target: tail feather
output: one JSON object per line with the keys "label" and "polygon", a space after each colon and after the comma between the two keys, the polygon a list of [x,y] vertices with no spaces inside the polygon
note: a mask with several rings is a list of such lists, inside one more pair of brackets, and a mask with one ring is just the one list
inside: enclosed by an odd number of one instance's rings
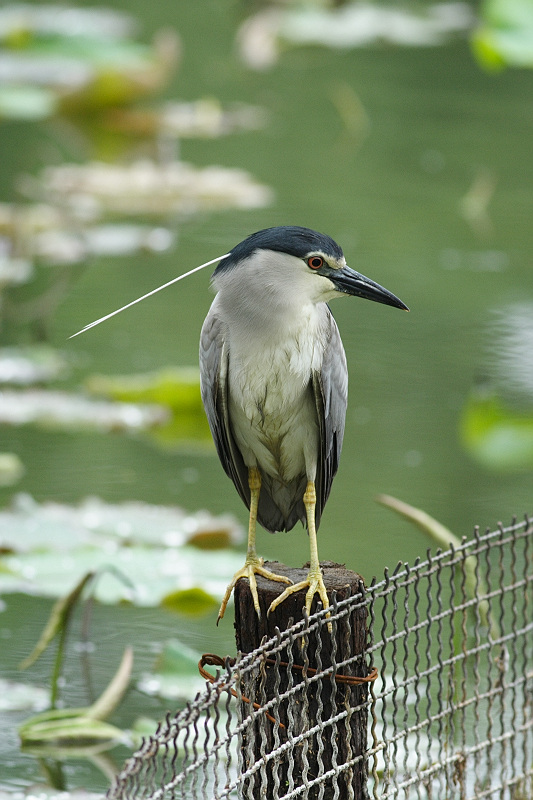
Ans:
{"label": "tail feather", "polygon": [[300,521],[306,524],[306,513],[303,501],[303,497],[306,486],[306,480],[304,479],[287,484],[263,474],[262,484],[258,508],[258,522],[267,530],[273,533],[279,531],[289,531]]}

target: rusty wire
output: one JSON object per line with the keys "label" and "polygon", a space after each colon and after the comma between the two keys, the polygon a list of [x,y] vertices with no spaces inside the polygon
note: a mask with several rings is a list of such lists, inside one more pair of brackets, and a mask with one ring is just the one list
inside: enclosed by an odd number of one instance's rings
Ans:
{"label": "rusty wire", "polygon": [[[338,787],[342,776],[357,768],[368,771],[368,795],[377,800],[520,800],[533,797],[533,525],[528,518],[463,540],[458,547],[428,555],[411,566],[403,563],[360,595],[335,603],[330,620],[323,610],[287,629],[249,655],[217,661],[219,677],[210,676],[205,690],[174,716],[169,715],[126,763],[108,792],[108,800],[215,800],[258,797],[258,786],[268,786],[268,799],[325,798],[325,785],[333,785],[332,797],[345,800]],[[361,702],[369,714],[369,738],[363,758],[355,752],[340,759],[339,740],[351,736],[347,721],[355,709],[333,704],[325,714],[323,689],[346,671],[346,665],[336,663],[336,652],[328,653],[329,668],[323,668],[323,653],[317,653],[317,672],[310,669],[304,646],[302,664],[295,658],[307,633],[344,619],[357,604],[367,606],[369,632],[365,662],[373,679]],[[298,776],[290,768],[282,781],[276,773],[274,764],[291,753],[303,752],[303,765],[309,764],[311,736],[318,732],[335,747],[328,767],[323,746],[316,755],[317,771]],[[318,719],[312,724],[306,716],[306,692],[318,681]],[[265,663],[275,672],[277,691],[273,699],[261,694]],[[259,678],[259,703],[252,706],[245,695],[245,687]],[[260,757],[254,762],[250,732],[257,731]],[[285,708],[285,728],[271,724]]]}

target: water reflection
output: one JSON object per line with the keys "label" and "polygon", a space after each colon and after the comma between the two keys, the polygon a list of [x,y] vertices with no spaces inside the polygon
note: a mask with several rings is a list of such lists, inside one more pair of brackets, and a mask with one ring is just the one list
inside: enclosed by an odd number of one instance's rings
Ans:
{"label": "water reflection", "polygon": [[[18,239],[6,235],[13,204],[21,209],[17,175],[29,174],[35,188],[46,164],[151,160],[162,174],[161,150],[134,128],[138,119],[127,114],[106,123],[80,117],[27,125],[4,121],[0,130],[4,198],[9,207],[1,222],[2,344],[20,344],[47,335],[52,348],[65,354],[61,371],[45,355],[15,364],[6,352],[12,392],[16,376],[29,369],[38,385],[78,392],[90,374],[114,376],[197,364],[199,330],[212,298],[207,274],[183,283],[69,343],[67,337],[87,322],[224,251],[253,231],[275,224],[303,224],[329,233],[342,244],[351,266],[391,287],[413,310],[398,322],[365,307],[334,306],[349,360],[350,394],[344,453],[320,532],[321,557],[346,563],[369,579],[401,560],[413,560],[427,549],[426,537],[375,503],[374,496],[386,492],[430,513],[459,536],[531,509],[531,414],[532,224],[530,99],[533,93],[533,74],[529,71],[481,72],[463,38],[435,48],[369,46],[347,52],[310,46],[286,49],[273,70],[249,73],[237,59],[234,48],[237,23],[232,5],[164,2],[140,8],[148,37],[163,24],[177,26],[184,46],[181,73],[171,75],[154,117],[169,103],[215,95],[221,113],[206,115],[224,126],[233,101],[268,111],[260,126],[225,138],[180,139],[180,156],[201,168],[213,163],[242,169],[276,193],[273,206],[249,209],[234,206],[217,215],[203,208],[197,216],[132,219],[137,244],[109,257],[109,228],[85,240],[79,224],[67,219],[62,228],[87,248],[86,268],[68,273],[67,294],[52,296],[44,309],[31,304],[41,290],[65,278],[50,262],[50,238],[37,262],[38,282],[31,284],[33,264],[18,246],[33,239],[27,217],[16,214]],[[26,426],[1,427],[1,449],[16,456],[17,489],[37,499],[75,506],[90,494],[112,504],[135,500],[220,513],[230,511],[245,524],[245,512],[211,450],[170,450],[151,439],[117,433],[68,433]],[[138,670],[152,667],[155,646],[177,635],[197,650],[233,653],[232,626],[215,628],[215,611],[198,623],[162,610],[96,606],[94,672],[101,685],[127,641],[135,641]],[[0,605],[0,660],[5,677],[19,679],[17,664],[31,649],[50,607],[41,599],[5,594]],[[300,566],[308,556],[304,529],[285,535],[258,534],[260,553]],[[40,778],[37,764],[22,757],[12,739],[0,739],[0,751],[13,766],[5,778],[12,786]],[[125,727],[139,710],[157,718],[167,707],[136,694],[114,722]],[[67,700],[83,705],[86,700],[77,662],[68,670]],[[104,788],[101,777],[77,764],[71,782]],[[37,665],[27,680],[44,686],[48,672]],[[12,503],[13,487],[0,487],[2,504]],[[32,323],[41,309],[49,316],[45,328]],[[489,377],[481,395],[475,387],[479,375]],[[122,225],[125,220],[107,219],[93,225]],[[466,416],[474,439],[465,438]],[[125,230],[114,230],[123,245]]]}

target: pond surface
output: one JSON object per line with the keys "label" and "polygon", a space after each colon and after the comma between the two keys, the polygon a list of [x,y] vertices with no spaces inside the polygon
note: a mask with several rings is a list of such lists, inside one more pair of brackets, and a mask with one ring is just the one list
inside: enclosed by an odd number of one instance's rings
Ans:
{"label": "pond surface", "polygon": [[[211,140],[185,140],[180,143],[181,158],[198,166],[214,164],[245,169],[276,194],[270,207],[199,214],[179,224],[177,246],[167,253],[92,259],[56,312],[49,327],[49,340],[77,364],[74,382],[91,373],[128,374],[176,365],[197,365],[198,334],[212,299],[207,269],[77,338],[67,338],[81,327],[177,275],[228,250],[254,230],[279,224],[300,224],[328,233],[342,245],[349,265],[396,293],[412,309],[410,314],[353,299],[332,304],[349,359],[350,395],[343,458],[318,534],[321,558],[345,563],[369,580],[401,561],[412,561],[432,544],[424,534],[375,502],[376,495],[386,493],[427,511],[460,537],[533,510],[531,464],[509,464],[505,470],[476,456],[461,434],[465,409],[474,392],[494,392],[506,406],[531,417],[532,397],[512,378],[501,337],[521,308],[524,334],[533,317],[533,190],[533,72],[514,70],[488,74],[474,61],[466,38],[426,48],[379,46],[344,51],[315,47],[288,48],[274,67],[261,73],[244,67],[236,55],[235,33],[247,9],[231,0],[113,3],[140,18],[145,36],[165,26],[179,30],[183,49],[181,65],[164,97],[191,100],[210,95],[225,103],[240,101],[263,107],[269,115],[264,129]],[[18,454],[26,470],[16,489],[41,500],[75,504],[91,494],[113,503],[128,500],[232,513],[245,525],[246,512],[212,450],[164,451],[141,437],[2,426],[0,450]],[[143,671],[161,641],[176,637],[201,652],[233,653],[231,611],[217,630],[214,612],[197,622],[160,610],[97,606],[90,631],[97,648],[91,659],[93,679],[99,690],[107,683],[126,643],[136,644],[136,675]],[[91,160],[98,151],[97,133],[83,125],[54,120],[40,123],[4,122],[0,130],[2,161],[1,200],[12,201],[20,173],[35,173],[51,162]],[[4,677],[21,680],[16,665],[32,649],[51,604],[21,595],[6,595],[0,619],[0,664]],[[299,566],[309,559],[305,531],[296,527],[290,534],[259,534],[258,549],[262,555]],[[14,732],[0,746],[6,770],[0,782],[13,788],[42,780],[42,768],[32,756],[20,756]],[[159,717],[168,706],[133,691],[112,721],[125,727],[140,714]],[[107,784],[101,769],[78,762],[64,767],[64,784],[100,790]],[[74,705],[88,702],[74,647],[67,673],[67,701]],[[31,339],[25,327],[6,324],[2,334],[7,345]],[[51,662],[46,658],[27,674],[31,682],[46,684]],[[0,489],[0,502],[9,505],[15,489]],[[516,369],[533,372],[532,355]],[[116,751],[112,757],[119,764],[124,753]]]}

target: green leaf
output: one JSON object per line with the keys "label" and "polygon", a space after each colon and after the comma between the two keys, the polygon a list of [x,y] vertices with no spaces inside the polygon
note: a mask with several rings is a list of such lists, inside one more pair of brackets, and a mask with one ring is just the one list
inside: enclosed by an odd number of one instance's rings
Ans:
{"label": "green leaf", "polygon": [[109,604],[125,602],[141,606],[158,606],[164,597],[174,591],[185,590],[197,587],[221,601],[226,587],[234,573],[242,566],[243,555],[228,551],[204,552],[191,547],[155,548],[134,546],[105,551],[98,548],[76,548],[63,555],[48,551],[3,556],[2,562],[7,572],[0,572],[0,593],[13,592],[28,592],[48,597],[56,597],[63,592],[65,574],[81,575],[88,571],[107,567],[110,563],[128,578],[134,586],[133,590],[104,575],[97,583],[94,594],[99,601]]}
{"label": "green leaf", "polygon": [[0,119],[11,119],[33,121],[49,118],[57,111],[58,105],[57,96],[50,90],[42,87],[25,85],[19,86],[2,85],[0,89]]}
{"label": "green leaf", "polygon": [[165,405],[178,411],[202,411],[202,405],[200,393],[200,378],[199,369],[195,367],[169,367],[158,371],[140,374],[121,376],[114,376],[94,375],[88,378],[85,384],[89,392],[99,396],[124,402],[145,403],[155,403]]}
{"label": "green leaf", "polygon": [[417,525],[424,533],[428,534],[437,545],[443,549],[448,549],[451,543],[456,548],[460,546],[461,542],[449,529],[425,512],[415,507],[388,495],[383,494],[376,498],[379,503],[393,510],[401,516]]}
{"label": "green leaf", "polygon": [[11,509],[0,510],[0,551],[4,553],[0,559],[0,592],[26,591],[52,597],[63,596],[65,573],[78,581],[87,573],[95,573],[111,565],[130,581],[128,585],[107,574],[100,575],[94,587],[94,595],[104,603],[132,602],[144,606],[158,606],[167,595],[180,591],[201,590],[193,605],[198,609],[197,599],[202,596],[206,607],[208,597],[215,597],[219,603],[231,577],[242,564],[242,555],[228,548],[217,550],[216,554],[193,545],[195,538],[214,534],[214,538],[225,544],[242,540],[242,531],[230,516],[214,517],[206,512],[188,513],[181,509],[134,502],[112,505],[93,497],[76,506],[52,503],[38,504],[26,495],[20,495]]}
{"label": "green leaf", "polygon": [[205,687],[205,681],[199,674],[198,665],[201,655],[178,640],[170,640],[165,643],[163,650],[157,659],[151,672],[145,673],[138,684],[138,688],[144,693],[174,700],[189,700]]}
{"label": "green leaf", "polygon": [[476,391],[469,397],[463,410],[460,429],[462,443],[473,458],[488,468],[500,471],[522,470],[533,468],[533,412],[521,412],[508,409],[496,396],[488,396]]}
{"label": "green leaf", "polygon": [[169,419],[167,423],[152,429],[149,433],[150,437],[166,448],[185,443],[192,444],[196,443],[211,448],[212,442],[209,428],[201,400],[199,370],[195,368],[174,368],[170,367],[156,372],[125,376],[112,376],[94,375],[87,380],[85,385],[90,393],[115,401],[146,405],[156,404],[169,410]]}
{"label": "green leaf", "polygon": [[61,430],[83,429],[103,432],[116,431],[133,432],[164,424],[169,416],[162,406],[114,402],[89,398],[79,393],[34,388],[25,390],[7,389],[0,394],[0,423],[15,426],[31,424],[50,429]]}
{"label": "green leaf", "polygon": [[22,477],[25,471],[24,465],[18,456],[13,453],[0,453],[0,487],[12,486],[18,482]]}
{"label": "green leaf", "polygon": [[83,709],[75,709],[50,712],[34,717],[18,729],[22,747],[50,746],[61,747],[81,746],[100,743],[119,741],[124,739],[124,732],[112,725],[83,715]]}
{"label": "green leaf", "polygon": [[67,360],[64,355],[54,348],[45,344],[35,344],[31,345],[7,347],[0,348],[0,384],[10,384],[24,386],[40,383],[53,381],[64,376],[67,371]]}
{"label": "green leaf", "polygon": [[17,682],[0,678],[0,713],[15,711],[39,711],[49,706],[49,691],[42,687],[24,683]]}
{"label": "green leaf", "polygon": [[124,739],[124,733],[119,729],[103,721],[118,706],[129,684],[133,662],[133,651],[129,646],[124,652],[121,663],[113,679],[97,701],[88,707],[71,709],[52,709],[33,716],[19,727],[19,735],[23,746],[35,746],[75,747]]}
{"label": "green leaf", "polygon": [[188,616],[201,616],[213,610],[218,604],[216,599],[202,588],[195,587],[195,588],[186,589],[172,592],[166,595],[162,598],[161,605],[168,610]]}
{"label": "green leaf", "polygon": [[103,721],[112,713],[119,704],[123,697],[128,687],[133,666],[133,649],[129,646],[125,648],[121,662],[118,669],[113,678],[105,690],[95,702],[86,710],[85,714],[89,719]]}
{"label": "green leaf", "polygon": [[480,64],[489,70],[500,69],[505,66],[514,67],[533,67],[533,5],[530,0],[486,0],[481,8],[481,24],[472,37],[472,45],[473,51]]}
{"label": "green leaf", "polygon": [[[67,8],[65,12],[71,12],[71,23],[60,8],[48,10],[48,25],[39,16],[39,8],[24,7],[24,20],[20,16],[18,28],[0,30],[3,47],[3,63],[8,66],[9,82],[0,93],[0,111],[11,118],[42,119],[60,110],[77,111],[128,103],[157,90],[166,84],[175,67],[177,51],[177,37],[171,30],[155,38],[152,44],[141,43],[129,37],[132,27],[130,20],[117,14],[111,19],[109,10],[87,9],[83,21],[84,10]],[[63,20],[54,28],[53,18],[61,16]]]}
{"label": "green leaf", "polygon": [[[406,519],[412,522],[431,538],[441,549],[446,550],[452,545],[456,551],[461,547],[462,541],[446,527],[424,511],[388,495],[380,495],[377,499],[381,504],[393,510]],[[473,599],[480,598],[478,596],[487,594],[487,588],[482,579],[477,576],[477,559],[475,555],[466,556],[464,563],[465,581],[465,588],[468,595]],[[484,625],[489,628],[489,635],[495,641],[500,635],[499,626],[490,612],[489,603],[485,600],[480,600],[478,606],[479,614]]]}
{"label": "green leaf", "polygon": [[24,670],[31,666],[39,658],[56,636],[62,633],[68,622],[70,616],[83,590],[87,584],[94,576],[94,572],[88,572],[81,579],[69,594],[61,598],[54,604],[49,618],[42,633],[40,638],[32,652],[20,665],[20,669]]}

